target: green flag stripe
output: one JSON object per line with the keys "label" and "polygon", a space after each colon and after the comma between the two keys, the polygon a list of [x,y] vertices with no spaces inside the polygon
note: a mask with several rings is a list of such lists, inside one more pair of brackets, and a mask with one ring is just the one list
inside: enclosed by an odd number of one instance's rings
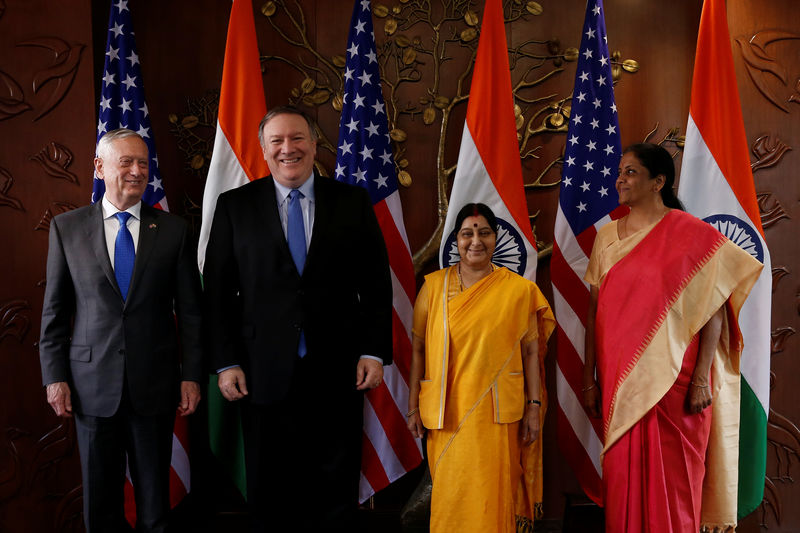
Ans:
{"label": "green flag stripe", "polygon": [[240,410],[238,402],[228,402],[222,396],[217,383],[217,375],[212,375],[209,380],[208,393],[208,405],[209,439],[211,450],[230,476],[243,496],[247,499],[245,466],[244,461],[244,445],[242,431]]}
{"label": "green flag stripe", "polygon": [[744,377],[741,380],[741,409],[739,447],[739,476],[737,514],[740,519],[754,511],[761,503],[763,498],[766,467],[766,441],[767,417],[763,407]]}

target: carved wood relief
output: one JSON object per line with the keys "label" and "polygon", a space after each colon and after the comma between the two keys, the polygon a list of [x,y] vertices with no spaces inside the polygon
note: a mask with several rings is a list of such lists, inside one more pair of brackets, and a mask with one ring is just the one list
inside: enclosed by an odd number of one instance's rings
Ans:
{"label": "carved wood relief", "polygon": [[45,173],[52,178],[63,179],[73,184],[78,185],[78,177],[67,168],[72,164],[73,157],[73,153],[66,147],[52,140],[36,154],[29,158],[40,164]]}
{"label": "carved wood relief", "polygon": [[14,179],[10,172],[6,169],[0,166],[0,206],[7,206],[20,211],[25,211],[23,204],[19,199],[11,195],[10,190],[14,183]]}

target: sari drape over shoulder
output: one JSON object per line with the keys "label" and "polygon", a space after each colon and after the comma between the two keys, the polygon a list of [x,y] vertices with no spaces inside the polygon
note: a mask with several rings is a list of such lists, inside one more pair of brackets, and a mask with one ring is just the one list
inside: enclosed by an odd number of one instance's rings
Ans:
{"label": "sari drape over shoulder", "polygon": [[[615,222],[603,227],[598,234],[585,280],[599,289],[595,329],[598,381],[601,389],[605,438],[603,469],[607,532],[696,532],[700,527],[727,528],[736,524],[739,403],[739,359],[741,351],[741,337],[737,323],[739,310],[763,266],[709,225],[685,213],[673,210],[656,224],[620,241]],[[688,413],[687,396],[698,353],[699,333],[708,320],[724,305],[725,311],[722,334],[713,359],[711,375],[713,406],[699,414]]]}
{"label": "sari drape over shoulder", "polygon": [[536,507],[541,505],[542,490],[541,437],[528,447],[520,447],[519,422],[525,410],[525,385],[520,343],[539,340],[541,392],[540,426],[543,422],[546,406],[543,363],[547,342],[555,323],[550,307],[535,284],[503,268],[499,268],[461,293],[455,266],[428,275],[415,307],[414,334],[425,339],[425,375],[421,383],[419,406],[422,421],[427,430],[428,459],[433,482],[431,532],[512,532],[517,530],[516,521],[531,530]]}

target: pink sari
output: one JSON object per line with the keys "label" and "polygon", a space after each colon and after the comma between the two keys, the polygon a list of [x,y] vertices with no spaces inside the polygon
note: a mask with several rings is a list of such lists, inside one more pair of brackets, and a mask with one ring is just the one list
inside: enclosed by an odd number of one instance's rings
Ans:
{"label": "pink sari", "polygon": [[[728,367],[738,380],[738,356],[741,342],[736,320],[743,297],[739,293],[749,291],[753,268],[745,257],[741,276],[717,280],[717,269],[739,259],[734,245],[707,224],[675,210],[651,229],[641,242],[609,269],[600,285],[596,323],[597,373],[602,394],[604,430],[606,438],[603,466],[606,531],[631,533],[697,532],[701,525],[707,453],[712,426],[712,407],[697,415],[687,411],[687,392],[697,359],[699,331],[721,305],[726,305],[726,325],[723,330],[724,357],[713,364]],[[735,523],[735,483],[731,491],[729,478],[724,476],[725,494],[733,493],[733,519],[715,520],[716,525]],[[715,446],[723,444],[726,461],[736,456],[735,443],[714,441]],[[721,384],[714,384],[714,401],[718,403]]]}

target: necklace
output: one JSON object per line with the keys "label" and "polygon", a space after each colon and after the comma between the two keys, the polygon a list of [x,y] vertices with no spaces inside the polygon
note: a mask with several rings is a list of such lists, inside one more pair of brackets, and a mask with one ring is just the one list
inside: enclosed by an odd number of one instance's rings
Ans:
{"label": "necklace", "polygon": [[[460,290],[462,293],[465,289],[463,282],[460,265],[460,261],[457,265],[457,273],[459,281]],[[495,267],[493,263],[489,263],[489,271],[487,275],[491,273],[495,270]],[[481,279],[485,276],[482,276],[482,277],[478,279]]]}

